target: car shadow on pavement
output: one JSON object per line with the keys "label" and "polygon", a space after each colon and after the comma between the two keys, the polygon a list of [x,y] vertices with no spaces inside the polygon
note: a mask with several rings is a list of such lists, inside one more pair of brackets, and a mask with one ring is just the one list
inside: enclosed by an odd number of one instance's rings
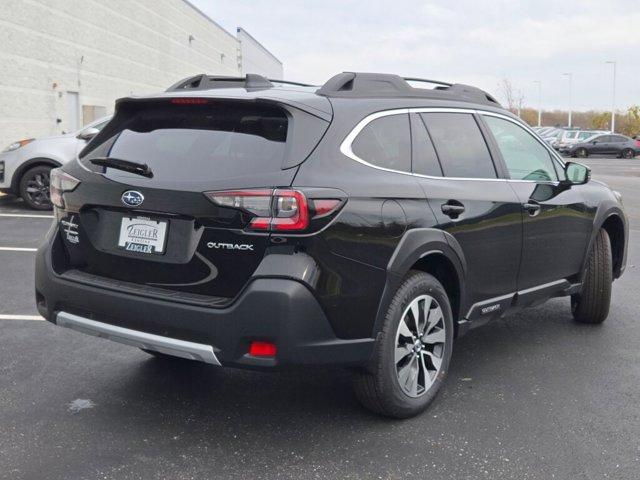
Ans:
{"label": "car shadow on pavement", "polygon": [[[134,424],[144,425],[155,424],[150,435],[162,437],[188,432],[189,438],[202,442],[214,437],[219,441],[236,441],[239,434],[245,443],[266,444],[275,438],[299,449],[301,436],[331,437],[337,430],[345,430],[353,434],[397,428],[413,421],[399,422],[376,416],[360,407],[351,388],[351,371],[346,369],[296,369],[273,372],[262,372],[218,368],[186,360],[168,360],[141,356],[139,362],[125,372],[114,373],[115,384],[108,382],[92,386],[93,394],[109,422],[121,422],[123,427]],[[525,311],[471,332],[456,343],[449,377],[443,389],[422,419],[437,417],[444,412],[456,412],[460,416],[479,397],[515,392],[524,396],[529,395],[534,385],[540,388],[544,379],[538,361],[543,360],[565,369],[553,356],[563,357],[562,346],[569,348],[582,338],[582,342],[597,344],[601,334],[596,327],[586,327],[572,322],[568,302],[557,300],[541,308]],[[558,350],[549,352],[549,343],[558,344]]]}
{"label": "car shadow on pavement", "polygon": [[[13,367],[22,373],[19,388],[9,391],[16,406],[6,409],[7,445],[29,446],[27,474],[39,471],[46,465],[61,465],[49,478],[69,478],[69,472],[79,473],[73,478],[85,478],[87,457],[100,472],[112,467],[128,471],[165,472],[147,478],[186,478],[184,472],[200,473],[215,468],[219,478],[260,478],[266,467],[271,472],[288,472],[282,478],[309,478],[295,473],[317,465],[336,473],[336,478],[363,478],[361,472],[385,470],[401,478],[408,461],[415,469],[424,464],[425,455],[451,466],[470,453],[481,460],[536,449],[553,465],[562,464],[566,455],[575,454],[575,438],[580,438],[581,460],[598,448],[597,440],[582,432],[583,426],[607,430],[616,415],[635,409],[635,383],[622,380],[630,375],[624,357],[637,347],[637,334],[621,336],[632,317],[624,304],[612,308],[610,323],[598,327],[573,323],[567,299],[555,299],[542,306],[515,314],[470,332],[455,343],[451,369],[445,385],[427,411],[412,419],[398,421],[379,417],[360,407],[351,388],[351,371],[344,369],[301,369],[266,372],[226,369],[184,360],[161,360],[130,348],[45,325],[46,331],[34,336],[34,324],[18,323],[18,334],[7,347],[22,352],[44,334],[51,340],[53,348],[35,355],[37,370],[19,361]],[[521,469],[540,468],[535,456],[510,464],[512,478],[523,478]],[[594,352],[612,351],[614,344],[622,354],[602,363]],[[634,435],[633,426],[621,426],[616,434],[627,440]],[[35,400],[24,409],[20,407],[22,395]],[[24,465],[24,454],[15,454],[13,461]],[[603,412],[601,406],[605,400],[610,408]],[[64,462],[58,463],[60,452],[64,452]]]}

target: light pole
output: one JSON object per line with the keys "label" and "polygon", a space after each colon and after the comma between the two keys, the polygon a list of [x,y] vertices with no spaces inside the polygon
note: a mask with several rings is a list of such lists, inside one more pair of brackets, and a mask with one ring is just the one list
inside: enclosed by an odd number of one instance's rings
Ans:
{"label": "light pole", "polygon": [[612,64],[613,68],[613,74],[612,97],[612,107],[611,128],[611,132],[615,134],[615,105],[616,83],[616,71],[617,61],[606,61],[607,64]]}
{"label": "light pole", "polygon": [[540,127],[542,122],[542,97],[541,82],[540,80],[536,80],[532,82],[538,85],[538,98],[539,102],[538,115],[538,122],[537,126]]}
{"label": "light pole", "polygon": [[568,97],[569,102],[568,123],[568,127],[571,128],[572,126],[572,73],[565,73],[562,75],[567,77],[569,81],[569,99]]}

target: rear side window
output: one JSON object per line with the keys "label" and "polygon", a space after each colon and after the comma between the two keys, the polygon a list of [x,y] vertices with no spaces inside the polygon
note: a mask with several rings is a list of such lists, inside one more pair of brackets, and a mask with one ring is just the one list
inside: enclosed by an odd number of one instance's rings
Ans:
{"label": "rear side window", "polygon": [[[169,105],[162,103],[119,113],[114,125],[116,129],[109,129],[107,138],[96,138],[97,144],[91,144],[89,151],[83,151],[82,161],[89,168],[97,171],[102,168],[91,164],[89,160],[96,157],[108,157],[148,164],[152,171],[155,179],[185,181],[231,177],[255,173],[278,171],[282,168],[287,138],[288,120],[283,110],[276,107],[235,104],[216,103],[201,105]],[[107,177],[128,178],[140,178],[124,171],[107,168],[105,173]]]}
{"label": "rear side window", "polygon": [[409,124],[409,117],[406,113],[381,117],[372,121],[365,126],[352,143],[352,151],[359,158],[373,165],[384,168],[407,172],[411,172],[411,144]]}
{"label": "rear side window", "polygon": [[497,143],[510,175],[512,179],[539,181],[554,181],[558,179],[550,154],[544,146],[523,128],[507,120],[486,115],[484,118]]}
{"label": "rear side window", "polygon": [[421,114],[433,142],[445,176],[450,177],[475,178],[496,178],[497,176],[488,148],[476,121],[471,114],[459,113],[424,113]]}

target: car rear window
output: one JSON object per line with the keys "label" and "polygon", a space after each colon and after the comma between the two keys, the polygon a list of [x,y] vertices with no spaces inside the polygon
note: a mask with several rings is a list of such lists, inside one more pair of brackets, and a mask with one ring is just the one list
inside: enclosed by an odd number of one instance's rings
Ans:
{"label": "car rear window", "polygon": [[[216,178],[234,177],[248,172],[257,173],[271,172],[282,169],[287,138],[288,118],[283,110],[274,106],[217,103],[198,105],[176,105],[165,103],[122,112],[114,121],[115,127],[99,137],[82,154],[81,160],[86,167],[99,172],[102,168],[91,164],[90,160],[99,157],[109,157],[149,165],[155,178],[180,182]],[[120,180],[136,176],[133,174],[106,167],[105,176]]]}

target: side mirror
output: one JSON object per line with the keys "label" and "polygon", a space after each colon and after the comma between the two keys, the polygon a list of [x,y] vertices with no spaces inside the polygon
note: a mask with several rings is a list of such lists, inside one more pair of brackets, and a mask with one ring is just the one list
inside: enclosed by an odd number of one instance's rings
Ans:
{"label": "side mirror", "polygon": [[565,175],[566,179],[565,182],[570,185],[580,185],[585,184],[590,181],[591,176],[591,172],[590,168],[582,164],[574,162],[567,162],[565,165]]}
{"label": "side mirror", "polygon": [[90,127],[83,130],[78,134],[76,138],[81,139],[87,141],[91,140],[94,137],[101,131],[97,129],[92,127]]}

